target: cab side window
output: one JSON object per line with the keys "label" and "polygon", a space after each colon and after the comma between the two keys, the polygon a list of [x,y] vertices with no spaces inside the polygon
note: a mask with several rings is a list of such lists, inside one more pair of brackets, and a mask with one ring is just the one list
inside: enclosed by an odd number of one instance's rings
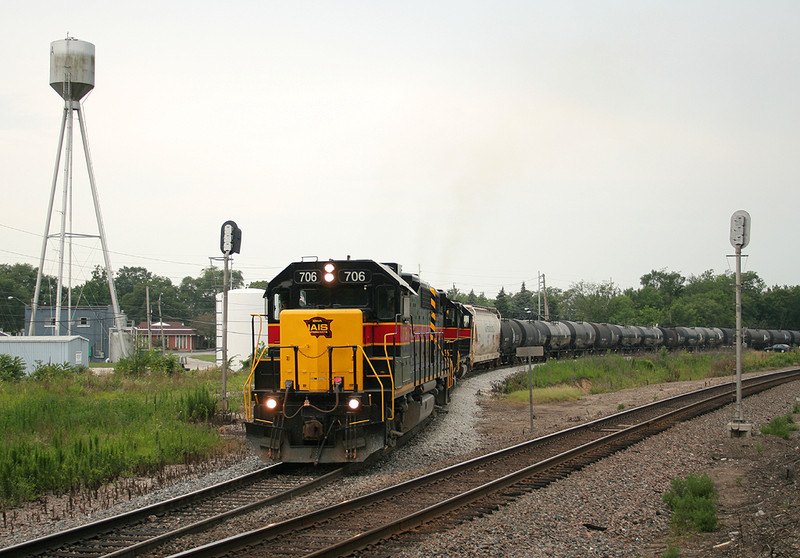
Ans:
{"label": "cab side window", "polygon": [[397,315],[395,300],[395,290],[392,286],[384,286],[375,287],[375,305],[377,318],[380,320],[384,320],[393,319],[396,313]]}

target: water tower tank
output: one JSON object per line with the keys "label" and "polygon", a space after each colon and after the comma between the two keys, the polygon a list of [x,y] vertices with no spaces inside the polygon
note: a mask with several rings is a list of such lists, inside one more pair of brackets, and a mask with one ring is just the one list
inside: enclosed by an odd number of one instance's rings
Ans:
{"label": "water tower tank", "polygon": [[95,64],[95,48],[93,44],[68,37],[69,38],[51,43],[50,62],[50,85],[63,99],[77,101],[84,97],[94,86]]}

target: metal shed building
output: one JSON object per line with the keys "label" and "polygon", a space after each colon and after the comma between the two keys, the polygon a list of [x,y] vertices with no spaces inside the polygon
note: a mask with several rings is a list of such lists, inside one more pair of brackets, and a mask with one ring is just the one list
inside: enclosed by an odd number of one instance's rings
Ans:
{"label": "metal shed building", "polygon": [[67,363],[71,365],[89,366],[89,340],[81,336],[9,336],[0,338],[0,354],[7,354],[13,357],[19,357],[24,361],[27,375],[34,371],[38,360],[43,364],[58,364]]}

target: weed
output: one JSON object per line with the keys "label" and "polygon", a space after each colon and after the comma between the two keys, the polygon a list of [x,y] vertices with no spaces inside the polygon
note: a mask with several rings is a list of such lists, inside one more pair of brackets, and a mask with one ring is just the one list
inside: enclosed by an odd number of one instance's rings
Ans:
{"label": "weed", "polygon": [[791,413],[785,415],[773,418],[768,425],[762,425],[761,429],[761,433],[764,434],[774,435],[786,440],[790,439],[792,430],[793,431],[799,430],[795,422]]}
{"label": "weed", "polygon": [[674,547],[670,547],[662,556],[662,558],[679,558],[680,556],[680,551],[678,548]]}
{"label": "weed", "polygon": [[[0,445],[0,507],[38,498],[48,492],[61,493],[94,488],[120,477],[158,474],[171,464],[190,464],[219,454],[230,449],[230,443],[222,440],[216,430],[203,423],[213,416],[216,406],[214,388],[219,380],[215,371],[168,375],[163,373],[138,376],[119,373],[99,376],[86,373],[65,373],[65,367],[59,365],[40,375],[16,382],[0,382],[0,434],[4,442]],[[244,374],[229,379],[233,385],[244,381]]]}
{"label": "weed", "polygon": [[13,357],[7,354],[0,354],[0,381],[10,382],[22,380],[25,374],[25,361],[19,357]]}
{"label": "weed", "polygon": [[684,479],[672,479],[670,490],[662,495],[663,501],[668,505],[672,512],[671,523],[676,533],[682,533],[691,529],[706,532],[710,532],[716,529],[717,521],[717,493],[711,478],[705,474],[698,476],[691,474]]}
{"label": "weed", "polygon": [[621,403],[617,406],[617,410],[621,410],[620,411],[625,409],[625,405]]}

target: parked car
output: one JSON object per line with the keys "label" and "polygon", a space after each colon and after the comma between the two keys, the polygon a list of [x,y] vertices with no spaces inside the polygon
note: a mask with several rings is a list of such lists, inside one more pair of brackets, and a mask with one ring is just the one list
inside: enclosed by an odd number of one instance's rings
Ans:
{"label": "parked car", "polygon": [[770,352],[778,352],[783,353],[788,352],[792,349],[789,345],[785,344],[775,344],[765,348],[764,350]]}

